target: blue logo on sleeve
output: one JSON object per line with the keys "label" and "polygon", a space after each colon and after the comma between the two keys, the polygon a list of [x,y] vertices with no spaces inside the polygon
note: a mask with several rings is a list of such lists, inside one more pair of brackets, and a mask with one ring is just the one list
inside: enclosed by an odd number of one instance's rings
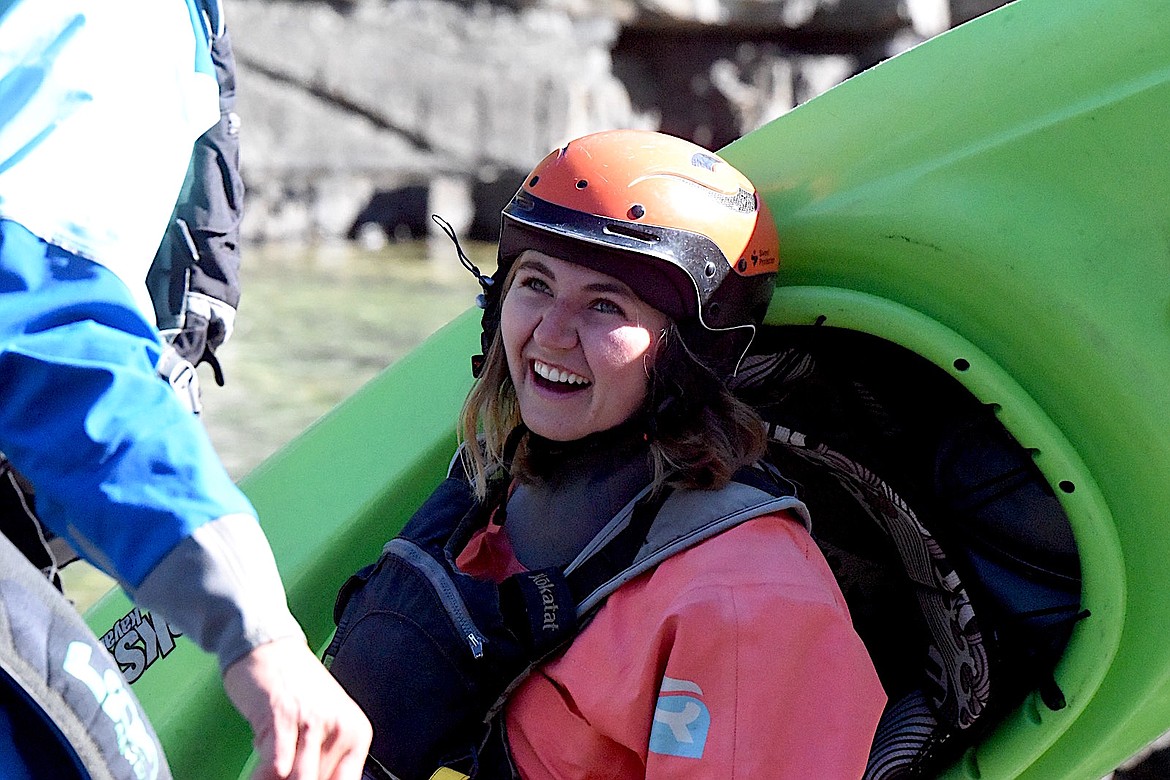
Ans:
{"label": "blue logo on sleeve", "polygon": [[666,677],[663,681],[655,711],[649,744],[649,752],[687,758],[701,758],[710,726],[710,712],[701,699],[702,692],[698,685],[691,682]]}

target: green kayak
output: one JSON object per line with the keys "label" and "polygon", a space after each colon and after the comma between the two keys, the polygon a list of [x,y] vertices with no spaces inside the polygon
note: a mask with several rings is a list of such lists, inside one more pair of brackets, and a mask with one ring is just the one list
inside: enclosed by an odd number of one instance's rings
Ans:
{"label": "green kayak", "polygon": [[[1055,674],[1068,706],[1051,711],[1035,693],[1002,720],[944,774],[952,778],[1096,780],[1170,727],[1170,652],[1163,637],[1170,615],[1170,430],[1163,412],[1170,390],[1170,6],[1159,0],[1021,0],[931,40],[854,78],[730,145],[723,153],[762,189],[777,219],[785,265],[767,322],[776,326],[820,324],[867,333],[913,351],[944,370],[997,413],[1018,442],[1030,451],[1069,517],[1081,558],[1082,605],[1092,616],[1077,625]],[[468,312],[363,388],[242,480],[272,542],[293,610],[318,649],[331,638],[333,597],[347,575],[372,559],[442,477],[454,447],[456,415],[471,381],[467,358],[478,346],[478,312]],[[250,732],[223,695],[214,661],[114,593],[90,611],[87,620],[125,666],[163,741],[176,778],[241,778],[251,762]]]}

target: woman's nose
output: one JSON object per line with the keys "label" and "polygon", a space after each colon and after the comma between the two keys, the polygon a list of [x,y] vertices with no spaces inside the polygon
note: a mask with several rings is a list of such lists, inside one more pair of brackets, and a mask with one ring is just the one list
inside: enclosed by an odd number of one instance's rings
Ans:
{"label": "woman's nose", "polygon": [[534,339],[539,345],[554,349],[570,349],[578,344],[578,335],[575,317],[562,306],[555,303],[544,311],[533,335]]}

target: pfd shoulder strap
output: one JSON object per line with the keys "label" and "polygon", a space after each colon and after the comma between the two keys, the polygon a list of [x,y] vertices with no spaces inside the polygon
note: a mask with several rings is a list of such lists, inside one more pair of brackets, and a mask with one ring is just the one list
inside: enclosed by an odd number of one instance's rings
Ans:
{"label": "pfd shoulder strap", "polygon": [[793,486],[775,472],[751,467],[740,470],[726,487],[719,490],[672,490],[666,486],[654,492],[649,486],[602,529],[596,537],[566,569],[566,577],[578,602],[578,616],[586,614],[618,588],[672,556],[750,519],[787,510],[793,511],[808,527],[809,515],[804,503],[796,498]]}

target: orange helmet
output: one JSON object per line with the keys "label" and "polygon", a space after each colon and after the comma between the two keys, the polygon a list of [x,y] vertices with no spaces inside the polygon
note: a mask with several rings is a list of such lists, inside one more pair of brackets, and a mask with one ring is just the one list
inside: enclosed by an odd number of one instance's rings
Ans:
{"label": "orange helmet", "polygon": [[533,169],[502,214],[498,268],[485,296],[484,349],[490,343],[498,324],[502,283],[516,257],[529,248],[600,271],[624,281],[640,298],[672,317],[685,334],[688,347],[715,367],[730,338],[736,346],[733,363],[720,372],[733,371],[764,315],[771,298],[779,262],[778,237],[773,219],[751,181],[717,155],[688,141],[652,131],[618,130],[586,135],[549,154]]}

